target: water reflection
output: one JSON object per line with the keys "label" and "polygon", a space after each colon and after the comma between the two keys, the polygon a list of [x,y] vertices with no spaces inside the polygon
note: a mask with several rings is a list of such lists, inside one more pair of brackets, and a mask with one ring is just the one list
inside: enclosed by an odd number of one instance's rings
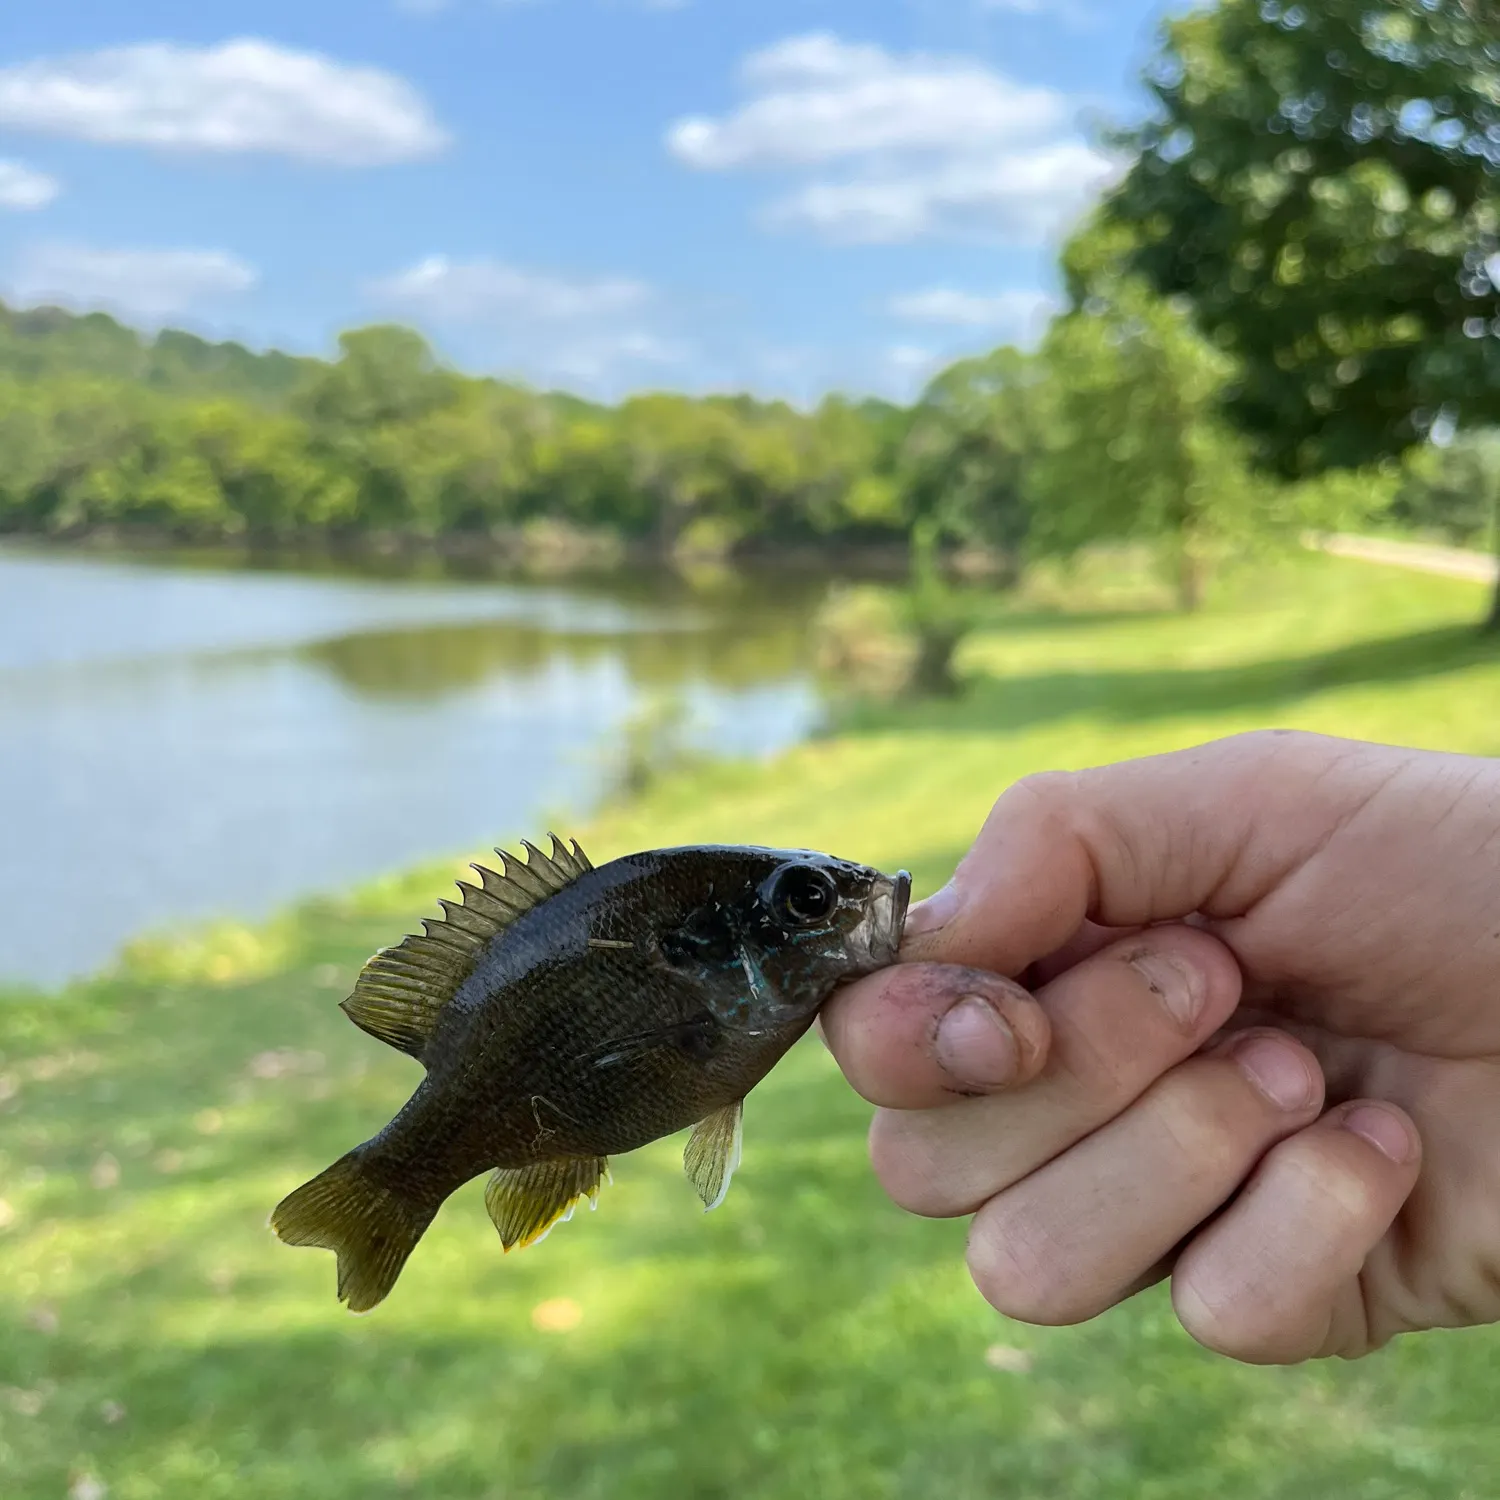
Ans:
{"label": "water reflection", "polygon": [[563,587],[490,579],[392,579],[118,562],[0,552],[0,968],[0,976],[51,983],[98,966],[130,935],[223,913],[254,917],[301,893],[346,884],[435,853],[530,833],[555,818],[583,816],[607,783],[625,725],[648,697],[680,696],[699,746],[738,756],[774,751],[807,733],[818,707],[803,668],[805,622],[819,592],[808,581],[724,579],[709,590],[642,576]]}
{"label": "water reflection", "polygon": [[472,690],[497,675],[517,680],[534,676],[560,660],[582,669],[613,661],[640,687],[667,688],[698,677],[721,688],[746,688],[800,673],[805,654],[805,631],[801,618],[770,617],[707,620],[701,627],[615,633],[580,632],[560,633],[531,626],[492,622],[364,632],[313,643],[301,649],[301,657],[330,671],[352,691],[374,698],[426,701]]}

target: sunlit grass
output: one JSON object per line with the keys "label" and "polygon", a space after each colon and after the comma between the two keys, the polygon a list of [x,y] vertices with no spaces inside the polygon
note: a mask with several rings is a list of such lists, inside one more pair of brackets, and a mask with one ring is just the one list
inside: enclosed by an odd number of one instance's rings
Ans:
{"label": "sunlit grass", "polygon": [[[750,1100],[744,1165],[723,1208],[705,1218],[681,1173],[678,1140],[621,1159],[596,1214],[581,1213],[534,1251],[503,1257],[474,1183],[445,1208],[385,1307],[354,1320],[334,1303],[332,1257],[277,1246],[264,1222],[277,1197],[383,1123],[416,1080],[416,1067],[349,1027],[336,1005],[367,953],[431,912],[462,859],[304,907],[258,933],[229,928],[143,948],[113,976],[50,998],[16,996],[0,1006],[0,1493],[13,1500],[108,1493],[112,1500],[212,1500],[216,1497],[766,1500],[770,1497],[1157,1500],[1488,1496],[1500,1467],[1500,1337],[1487,1331],[1410,1340],[1368,1363],[1285,1372],[1240,1369],[1196,1350],[1157,1293],[1079,1330],[1037,1330],[1006,1324],[983,1306],[962,1272],[963,1225],[910,1220],[885,1202],[865,1168],[863,1106],[816,1043],[802,1045]],[[711,839],[814,845],[914,872],[923,890],[943,879],[1002,787],[1029,770],[1148,753],[1265,723],[1487,753],[1500,753],[1500,660],[1471,633],[1484,599],[1478,586],[1313,558],[1228,582],[1215,608],[1193,622],[1151,611],[1057,618],[1022,600],[1008,623],[965,647],[966,698],[929,711],[879,710],[765,768],[719,768],[667,784],[577,833],[597,860],[641,846]]]}

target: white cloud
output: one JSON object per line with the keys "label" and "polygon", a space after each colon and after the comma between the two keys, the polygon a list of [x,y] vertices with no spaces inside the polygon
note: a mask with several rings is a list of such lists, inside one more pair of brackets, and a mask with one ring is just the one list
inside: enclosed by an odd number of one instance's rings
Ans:
{"label": "white cloud", "polygon": [[527,366],[549,380],[559,380],[583,385],[598,390],[619,389],[622,378],[631,385],[627,371],[683,365],[691,356],[691,349],[645,331],[635,330],[612,335],[582,336],[554,347],[544,355],[526,361]]}
{"label": "white cloud", "polygon": [[655,327],[656,299],[651,288],[639,280],[619,276],[586,277],[518,267],[487,258],[460,262],[435,254],[402,271],[369,284],[368,292],[376,301],[465,338],[478,359],[538,382],[565,381],[603,389],[630,368],[666,366],[686,361],[690,350]]}
{"label": "white cloud", "polygon": [[1025,245],[1039,244],[1085,207],[1110,177],[1110,165],[1083,142],[1066,141],[1027,151],[958,155],[927,170],[878,171],[847,181],[814,181],[773,205],[765,217],[773,226],[811,229],[831,241],[849,243],[897,243],[935,235],[987,237]]}
{"label": "white cloud", "polygon": [[54,178],[17,161],[0,159],[0,209],[27,211],[39,209],[51,203],[61,192],[61,184]]}
{"label": "white cloud", "polygon": [[1066,102],[1052,90],[1016,86],[975,61],[921,56],[897,57],[874,45],[849,45],[830,35],[820,33],[786,40],[745,60],[741,76],[757,96],[722,121],[699,116],[679,121],[668,134],[669,147],[687,164],[706,169],[795,166],[883,152],[950,151],[1011,142],[1055,128],[1066,116]]}
{"label": "white cloud", "polygon": [[372,293],[383,301],[402,304],[441,321],[495,321],[552,322],[599,318],[638,308],[650,298],[645,284],[625,278],[571,278],[547,272],[530,271],[485,258],[459,263],[437,254],[372,285]]}
{"label": "white cloud", "polygon": [[6,287],[12,299],[24,305],[55,304],[83,309],[105,309],[127,318],[154,321],[183,314],[207,303],[248,291],[259,281],[257,270],[242,260],[224,251],[181,249],[101,249],[75,244],[58,243],[34,246],[22,253]]}
{"label": "white cloud", "polygon": [[887,307],[891,315],[903,321],[967,329],[1004,330],[1017,335],[1032,335],[1058,308],[1058,300],[1051,295],[1038,289],[1012,289],[985,295],[944,287],[934,287],[893,298]]}
{"label": "white cloud", "polygon": [[383,70],[346,64],[319,54],[293,51],[258,39],[242,38],[204,49],[162,42],[42,59],[0,69],[0,125],[95,142],[209,153],[268,152],[340,166],[373,166],[430,156],[448,140],[419,94],[405,80]]}
{"label": "white cloud", "polygon": [[1079,0],[977,0],[977,8],[983,12],[999,12],[1030,17],[1048,16],[1075,30],[1090,27],[1097,19],[1095,9]]}
{"label": "white cloud", "polygon": [[774,226],[810,230],[829,240],[856,243],[898,242],[936,235],[976,236],[1025,244],[1042,243],[1085,205],[1107,178],[1112,164],[1068,128],[1074,107],[1066,97],[1050,89],[1018,85],[974,59],[892,54],[879,46],[847,43],[828,33],[793,37],[744,60],[740,78],[751,97],[739,110],[719,119],[697,116],[677,121],[667,133],[667,148],[683,163],[701,170],[779,170],[802,174],[807,180],[769,207],[765,220]]}
{"label": "white cloud", "polygon": [[935,368],[942,358],[937,352],[924,347],[909,345],[896,345],[887,350],[886,359],[893,368],[903,373],[922,372]]}

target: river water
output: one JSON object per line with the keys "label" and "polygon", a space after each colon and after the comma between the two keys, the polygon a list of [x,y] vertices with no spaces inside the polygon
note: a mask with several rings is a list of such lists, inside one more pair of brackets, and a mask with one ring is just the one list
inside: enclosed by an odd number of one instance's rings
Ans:
{"label": "river water", "polygon": [[373,576],[239,565],[225,560],[129,560],[0,547],[0,979],[50,985],[100,968],[126,939],[220,916],[254,919],[303,894],[343,887],[428,857],[537,834],[555,820],[585,817],[615,783],[629,726],[662,702],[678,704],[694,746],[718,755],[766,756],[804,737],[818,718],[818,698],[805,669],[805,625],[818,593],[811,584],[739,577],[694,587],[665,574],[554,584],[487,578]]}

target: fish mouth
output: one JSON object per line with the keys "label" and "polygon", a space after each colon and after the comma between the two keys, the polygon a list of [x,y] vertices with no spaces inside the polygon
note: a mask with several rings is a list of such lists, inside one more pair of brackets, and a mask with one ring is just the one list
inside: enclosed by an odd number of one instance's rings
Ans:
{"label": "fish mouth", "polygon": [[894,877],[878,876],[867,904],[866,915],[850,935],[849,946],[851,954],[863,972],[870,972],[887,966],[895,961],[900,947],[911,894],[911,875],[902,869]]}

